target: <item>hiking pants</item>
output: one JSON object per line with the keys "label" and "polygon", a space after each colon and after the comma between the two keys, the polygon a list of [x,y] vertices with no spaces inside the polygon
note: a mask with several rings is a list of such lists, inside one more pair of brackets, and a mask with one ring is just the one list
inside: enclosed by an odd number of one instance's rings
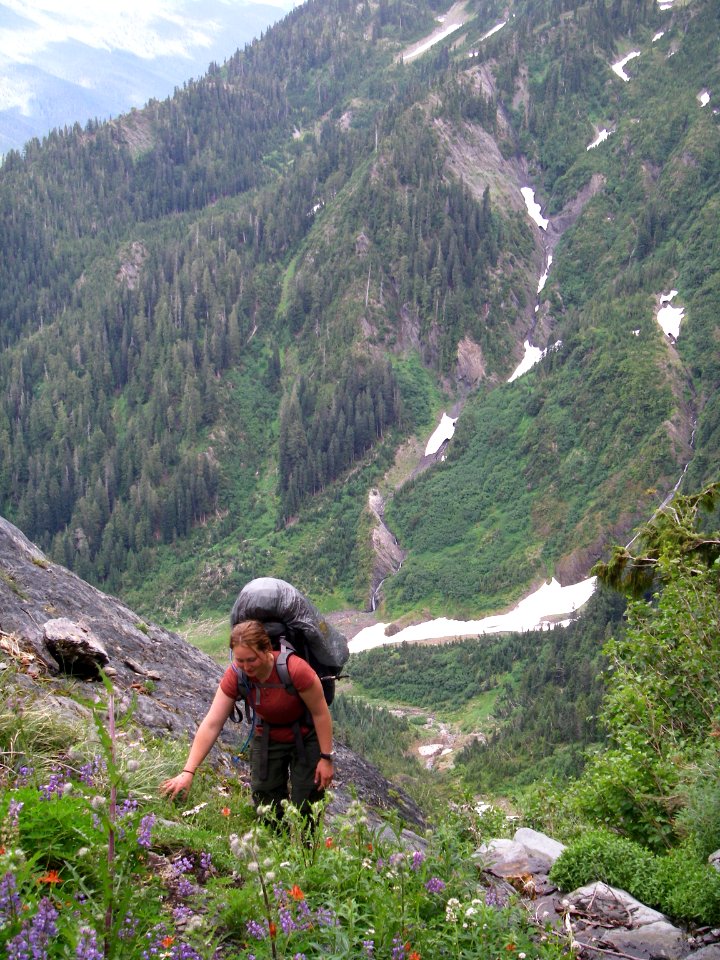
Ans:
{"label": "hiking pants", "polygon": [[274,819],[281,820],[283,812],[280,801],[288,799],[306,815],[310,813],[310,804],[322,798],[325,791],[317,788],[314,780],[320,749],[315,730],[311,729],[303,738],[304,756],[298,756],[297,744],[272,741],[267,742],[267,762],[263,763],[263,745],[260,736],[253,739],[251,749],[251,782],[253,799],[256,805],[269,804],[273,809]]}

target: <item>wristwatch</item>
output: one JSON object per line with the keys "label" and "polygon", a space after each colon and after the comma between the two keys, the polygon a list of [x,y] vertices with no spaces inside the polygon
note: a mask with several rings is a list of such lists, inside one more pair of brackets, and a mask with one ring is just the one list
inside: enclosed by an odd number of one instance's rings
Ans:
{"label": "wristwatch", "polygon": [[334,762],[335,755],[334,752],[326,753],[320,752],[319,757],[327,761]]}

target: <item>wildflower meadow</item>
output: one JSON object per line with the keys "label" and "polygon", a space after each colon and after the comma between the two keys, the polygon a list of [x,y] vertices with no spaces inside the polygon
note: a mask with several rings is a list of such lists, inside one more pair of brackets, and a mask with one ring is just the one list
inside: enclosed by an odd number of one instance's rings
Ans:
{"label": "wildflower meadow", "polygon": [[487,883],[473,856],[479,834],[470,814],[450,810],[441,827],[408,843],[398,823],[371,824],[362,803],[355,801],[343,815],[328,816],[328,797],[315,809],[315,829],[289,804],[281,828],[267,826],[239,778],[217,775],[208,764],[188,800],[174,804],[160,797],[156,788],[165,773],[173,769],[182,746],[149,741],[132,726],[132,708],[119,709],[108,681],[92,707],[93,728],[69,730],[48,718],[39,737],[37,717],[26,702],[7,700],[0,710],[1,781],[0,820],[0,944],[9,960],[150,960],[313,960],[320,957],[359,960],[437,960],[443,958],[554,960],[566,946],[549,931],[533,926],[520,902]]}

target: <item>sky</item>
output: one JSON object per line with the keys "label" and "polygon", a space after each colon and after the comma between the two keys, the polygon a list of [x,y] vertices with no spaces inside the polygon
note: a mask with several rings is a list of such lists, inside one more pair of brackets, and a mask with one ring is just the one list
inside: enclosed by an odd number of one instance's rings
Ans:
{"label": "sky", "polygon": [[20,149],[33,137],[43,138],[53,127],[71,126],[92,119],[106,120],[145,105],[150,99],[163,99],[184,83],[205,74],[211,61],[221,64],[294,6],[293,0],[91,0],[0,0],[0,156],[11,148]]}
{"label": "sky", "polygon": [[[16,62],[30,62],[50,44],[74,40],[97,49],[120,49],[148,59],[160,56],[185,56],[193,45],[209,45],[216,26],[203,15],[204,0],[111,0],[32,0],[4,0],[0,5],[0,56]],[[268,4],[288,11],[294,4],[290,0],[263,0]],[[172,28],[172,37],[157,28],[161,26]],[[25,21],[21,26],[13,14]],[[244,4],[235,2],[236,7]]]}

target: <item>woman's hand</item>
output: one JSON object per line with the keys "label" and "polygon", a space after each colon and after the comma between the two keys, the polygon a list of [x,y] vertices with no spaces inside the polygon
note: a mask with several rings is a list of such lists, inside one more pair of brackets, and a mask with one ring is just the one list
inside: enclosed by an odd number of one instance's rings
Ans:
{"label": "woman's hand", "polygon": [[315,775],[315,783],[318,788],[323,789],[330,787],[334,774],[334,767],[333,762],[321,758],[317,764]]}
{"label": "woman's hand", "polygon": [[193,775],[190,771],[183,771],[174,777],[163,782],[160,787],[160,793],[166,796],[170,799],[175,799],[180,794],[187,796],[192,785]]}

